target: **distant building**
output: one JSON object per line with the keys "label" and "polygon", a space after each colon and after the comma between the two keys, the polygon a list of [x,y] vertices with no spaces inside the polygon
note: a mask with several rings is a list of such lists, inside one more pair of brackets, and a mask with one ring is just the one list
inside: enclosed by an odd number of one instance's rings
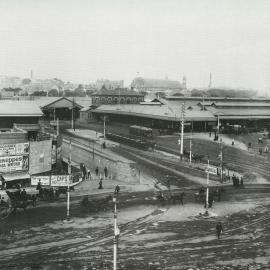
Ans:
{"label": "distant building", "polygon": [[144,101],[144,94],[139,93],[135,91],[124,88],[121,88],[113,90],[107,90],[104,86],[102,89],[92,95],[92,105],[97,106],[104,104],[139,104],[139,103]]}
{"label": "distant building", "polygon": [[152,79],[140,77],[137,77],[132,81],[131,86],[134,89],[141,92],[146,92],[153,93],[162,92],[164,93],[173,91],[173,92],[177,91],[181,92],[182,89],[185,89],[185,85],[184,87],[179,81],[170,80],[166,79]]}
{"label": "distant building", "polygon": [[124,81],[122,80],[112,80],[104,79],[100,79],[96,81],[96,88],[99,90],[101,90],[103,86],[104,87],[108,90],[113,90],[119,88],[123,88],[124,86]]}

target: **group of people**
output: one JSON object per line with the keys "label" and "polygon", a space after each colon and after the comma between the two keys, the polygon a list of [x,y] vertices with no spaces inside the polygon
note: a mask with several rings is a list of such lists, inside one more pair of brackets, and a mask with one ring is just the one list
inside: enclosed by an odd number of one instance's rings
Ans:
{"label": "group of people", "polygon": [[234,186],[236,187],[243,186],[243,177],[241,176],[242,177],[235,176],[234,173],[232,177],[233,185]]}

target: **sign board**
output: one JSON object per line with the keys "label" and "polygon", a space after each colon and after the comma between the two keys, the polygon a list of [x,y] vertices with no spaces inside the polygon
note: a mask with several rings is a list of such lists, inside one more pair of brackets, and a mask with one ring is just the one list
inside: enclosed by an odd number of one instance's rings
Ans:
{"label": "sign board", "polygon": [[16,171],[27,170],[28,168],[29,162],[29,158],[28,156],[24,156],[20,155],[22,156],[10,156],[0,157],[0,172],[9,172]]}
{"label": "sign board", "polygon": [[212,166],[208,166],[210,167],[207,167],[205,171],[207,172],[208,170],[209,174],[218,175],[218,167]]}
{"label": "sign board", "polygon": [[26,143],[8,144],[0,144],[0,156],[18,155],[21,154],[29,154],[29,144],[28,142]]}
{"label": "sign board", "polygon": [[52,175],[51,178],[51,186],[67,186],[71,184],[72,184],[72,177],[69,175]]}
{"label": "sign board", "polygon": [[31,176],[31,185],[35,186],[38,185],[39,180],[41,184],[43,187],[43,185],[48,186],[50,185],[50,176]]}

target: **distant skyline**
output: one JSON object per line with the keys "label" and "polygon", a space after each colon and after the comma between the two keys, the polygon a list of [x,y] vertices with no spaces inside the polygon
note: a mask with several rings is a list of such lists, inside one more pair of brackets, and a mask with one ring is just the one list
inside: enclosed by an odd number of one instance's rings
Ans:
{"label": "distant skyline", "polygon": [[182,77],[186,75],[188,87],[207,87],[209,83],[209,74],[212,73],[212,87],[222,87],[255,89],[263,93],[270,93],[270,1],[266,0],[153,0],[86,0],[68,1],[46,0],[42,1],[32,0],[0,0],[0,75],[18,76],[23,78],[30,77],[30,70],[34,70],[34,77],[42,79],[55,77],[76,83],[89,83],[101,78],[125,81],[125,85],[129,85],[134,77],[139,76],[153,78],[166,78],[182,81]]}

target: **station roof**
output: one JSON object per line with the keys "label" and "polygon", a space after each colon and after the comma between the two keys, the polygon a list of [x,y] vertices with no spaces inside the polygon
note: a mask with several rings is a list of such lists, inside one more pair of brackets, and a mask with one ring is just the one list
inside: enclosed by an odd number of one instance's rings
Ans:
{"label": "station roof", "polygon": [[[43,109],[46,108],[72,108],[73,106],[73,98],[61,97],[43,97],[35,100],[36,104],[38,104],[39,107]],[[74,97],[74,106],[77,107],[82,108],[83,106],[77,103]]]}
{"label": "station roof", "polygon": [[220,119],[254,119],[270,119],[270,110],[254,108],[244,108],[238,109],[226,108],[220,109],[212,107],[208,107],[207,110],[211,112],[212,112],[213,115],[218,116],[219,114]]}
{"label": "station roof", "polygon": [[[150,105],[134,104],[123,104],[119,105],[103,105],[93,110],[94,113],[112,114],[123,115],[137,116],[141,117],[157,119],[173,121],[179,121],[181,117],[181,110],[174,110],[168,106],[164,105],[159,105],[154,106]],[[216,117],[212,113],[208,111],[194,110],[185,110],[185,121],[216,121]]]}
{"label": "station roof", "polygon": [[10,100],[1,100],[0,103],[0,117],[41,117],[43,114],[39,106],[33,101]]}
{"label": "station roof", "polygon": [[257,102],[259,101],[253,102],[248,101],[246,102],[212,102],[212,104],[211,105],[215,107],[270,107],[270,102]]}

